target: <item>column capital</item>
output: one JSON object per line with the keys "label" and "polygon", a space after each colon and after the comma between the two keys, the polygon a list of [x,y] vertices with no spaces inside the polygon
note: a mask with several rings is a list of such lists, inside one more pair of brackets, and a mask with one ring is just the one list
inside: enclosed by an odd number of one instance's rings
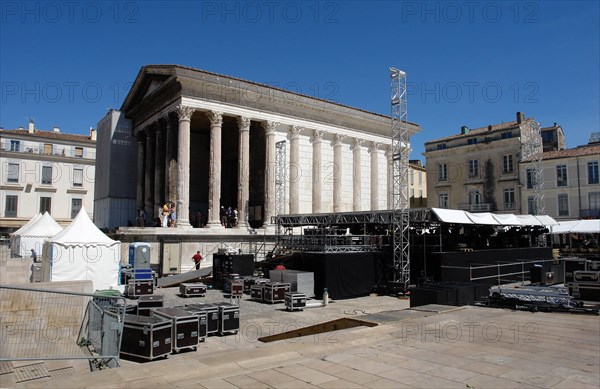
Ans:
{"label": "column capital", "polygon": [[274,135],[276,130],[279,125],[279,123],[274,121],[266,121],[262,122],[262,125],[265,130],[266,135]]}
{"label": "column capital", "polygon": [[360,147],[364,141],[363,139],[358,138],[354,138],[352,141],[351,150],[360,149]]}
{"label": "column capital", "polygon": [[191,107],[187,106],[178,106],[174,109],[179,118],[179,121],[190,121],[192,116],[195,111],[195,109]]}
{"label": "column capital", "polygon": [[392,155],[392,146],[390,145],[386,145],[384,148],[386,158],[387,157],[391,157]]}
{"label": "column capital", "polygon": [[368,152],[370,153],[377,152],[380,145],[380,143],[372,141],[372,142],[369,143]]}
{"label": "column capital", "polygon": [[241,116],[237,118],[237,120],[240,132],[241,131],[249,131],[250,129],[251,122],[251,118]]}
{"label": "column capital", "polygon": [[300,126],[292,125],[290,128],[289,132],[292,139],[300,137],[299,136],[301,131],[304,130],[304,127]]}
{"label": "column capital", "polygon": [[313,130],[312,136],[310,140],[312,142],[318,142],[322,141],[322,138],[324,134],[324,131],[322,130],[315,130],[317,129]]}
{"label": "column capital", "polygon": [[206,115],[210,122],[210,126],[213,127],[221,127],[222,125],[223,120],[223,116],[222,112],[216,111],[210,111],[206,113]]}
{"label": "column capital", "polygon": [[344,135],[338,134],[334,134],[333,144],[334,148],[336,146],[341,146],[342,139],[343,140],[344,140],[346,136]]}

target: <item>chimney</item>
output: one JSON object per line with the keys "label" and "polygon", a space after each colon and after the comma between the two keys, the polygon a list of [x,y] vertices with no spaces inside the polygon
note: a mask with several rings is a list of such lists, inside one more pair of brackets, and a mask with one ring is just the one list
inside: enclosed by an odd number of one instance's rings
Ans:
{"label": "chimney", "polygon": [[464,135],[469,133],[469,128],[466,126],[462,126],[461,129],[461,135]]}
{"label": "chimney", "polygon": [[558,127],[558,126],[557,122],[554,122],[554,127]]}
{"label": "chimney", "polygon": [[53,127],[53,132],[58,133],[60,132],[60,128],[56,126]]}
{"label": "chimney", "polygon": [[28,129],[28,133],[33,134],[35,130],[35,125],[33,119],[31,119],[29,120]]}
{"label": "chimney", "polygon": [[96,130],[91,127],[90,128],[90,138],[92,141],[96,141],[97,139],[97,137]]}
{"label": "chimney", "polygon": [[525,119],[525,115],[521,112],[517,112],[516,114],[517,124],[521,124],[523,123]]}
{"label": "chimney", "polygon": [[488,131],[492,131],[492,125],[488,125]]}

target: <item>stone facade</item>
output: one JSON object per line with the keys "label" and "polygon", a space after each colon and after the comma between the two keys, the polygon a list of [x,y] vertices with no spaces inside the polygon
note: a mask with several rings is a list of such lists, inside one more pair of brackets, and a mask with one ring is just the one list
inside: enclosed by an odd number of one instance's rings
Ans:
{"label": "stone facade", "polygon": [[[194,69],[177,66],[150,65],[142,68],[120,111],[132,122],[133,134],[138,140],[137,172],[131,171],[137,178],[136,205],[152,217],[156,217],[160,206],[166,201],[177,202],[177,227],[185,228],[198,225],[195,215],[199,211],[207,216],[207,228],[222,228],[219,218],[219,207],[238,208],[239,226],[266,227],[277,213],[306,213],[359,211],[389,208],[386,149],[391,143],[389,117],[242,80]],[[277,175],[279,153],[285,156],[285,177]],[[420,130],[419,125],[408,123],[410,135]]]}

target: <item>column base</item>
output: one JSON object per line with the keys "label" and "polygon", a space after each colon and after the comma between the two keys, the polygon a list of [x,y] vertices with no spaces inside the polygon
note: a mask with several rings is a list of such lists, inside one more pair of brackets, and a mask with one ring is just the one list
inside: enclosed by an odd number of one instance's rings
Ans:
{"label": "column base", "polygon": [[193,227],[189,222],[189,220],[176,220],[176,226],[174,226],[178,229],[193,229]]}
{"label": "column base", "polygon": [[221,221],[208,221],[208,222],[205,226],[205,228],[214,229],[225,229],[225,227],[219,222]]}

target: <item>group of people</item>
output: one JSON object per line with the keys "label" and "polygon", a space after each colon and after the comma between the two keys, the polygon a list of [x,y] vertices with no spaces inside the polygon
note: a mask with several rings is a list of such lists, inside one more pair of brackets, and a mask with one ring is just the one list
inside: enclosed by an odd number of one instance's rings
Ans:
{"label": "group of people", "polygon": [[220,216],[221,224],[226,228],[230,228],[237,227],[238,223],[238,212],[237,208],[233,209],[229,206],[226,210],[224,206],[221,206],[220,211]]}
{"label": "group of people", "polygon": [[175,209],[176,207],[174,202],[168,201],[163,205],[162,210],[162,217],[161,222],[162,220],[161,226],[164,227],[175,227]]}
{"label": "group of people", "polygon": [[[168,201],[159,209],[159,216],[154,217],[153,223],[149,225],[147,221],[147,215],[144,209],[142,208],[137,209],[136,216],[136,226],[141,227],[149,226],[158,227],[175,227],[176,213],[176,206],[174,202]],[[129,221],[127,226],[133,226],[133,224]]]}

